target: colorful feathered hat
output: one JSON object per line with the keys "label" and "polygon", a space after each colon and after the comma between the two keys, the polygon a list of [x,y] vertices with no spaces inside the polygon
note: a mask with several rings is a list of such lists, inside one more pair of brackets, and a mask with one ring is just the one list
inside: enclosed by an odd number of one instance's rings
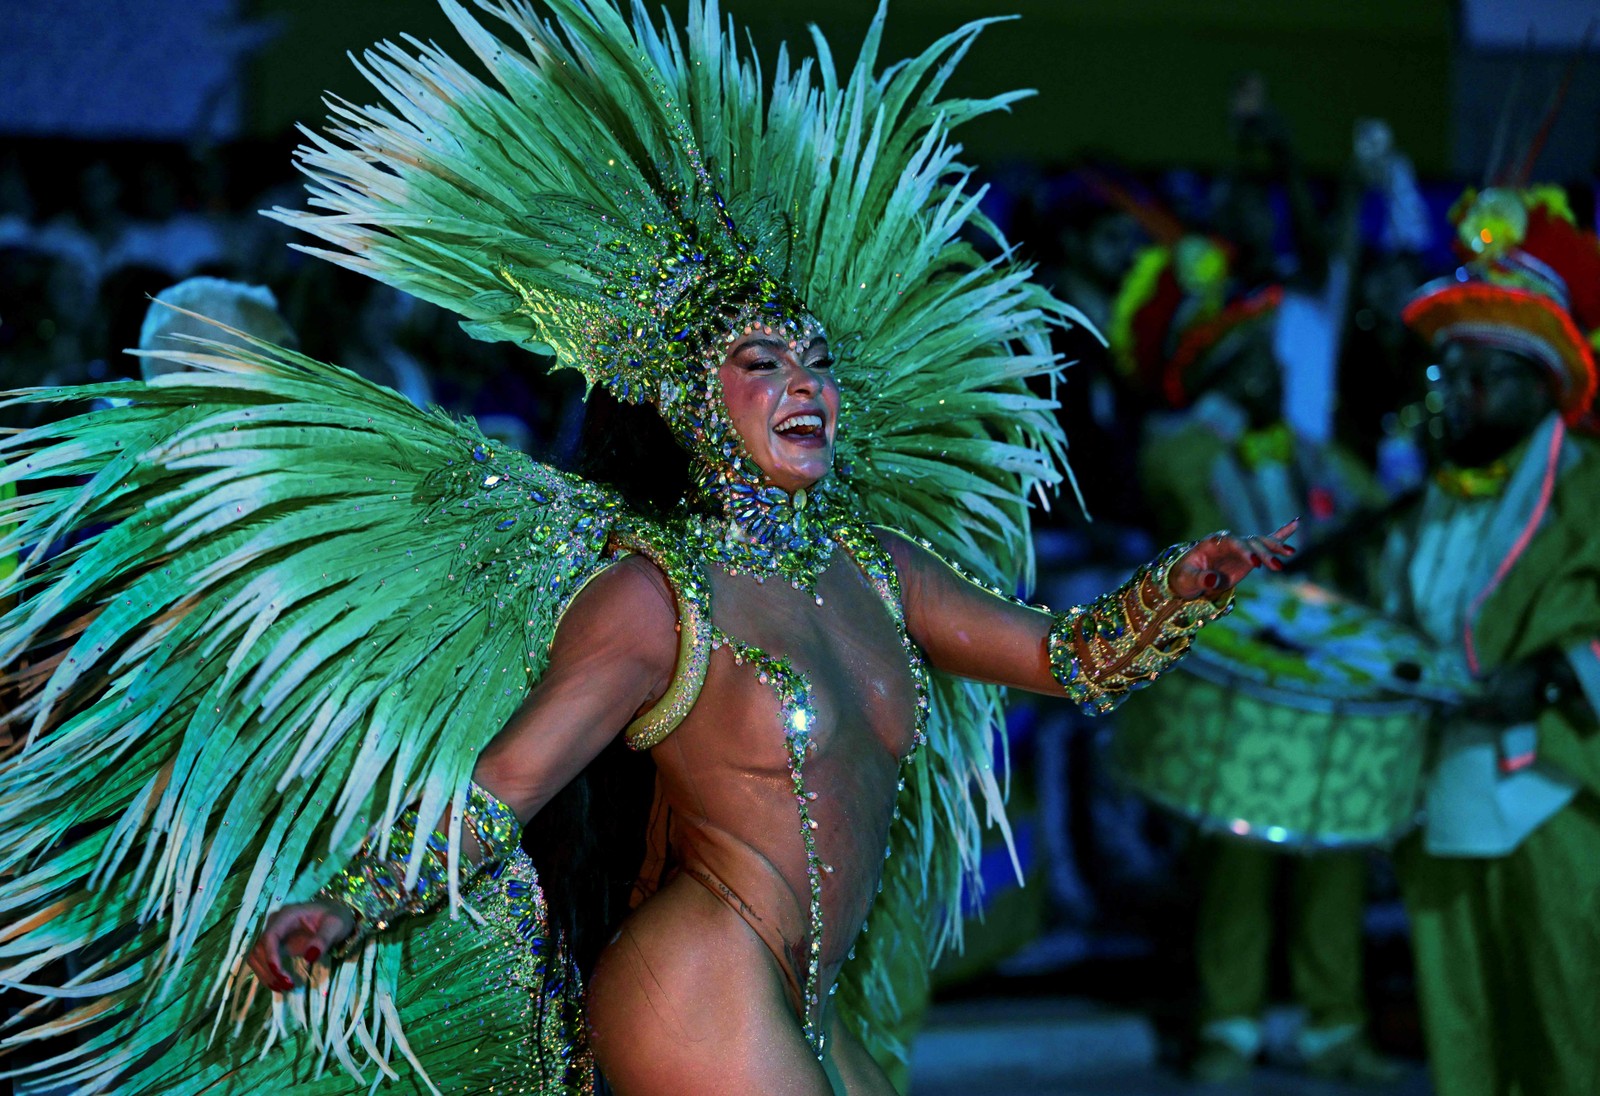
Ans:
{"label": "colorful feathered hat", "polygon": [[1161,373],[1161,392],[1172,407],[1183,407],[1191,401],[1202,384],[1208,366],[1230,357],[1245,341],[1263,328],[1273,324],[1284,295],[1283,287],[1275,285],[1257,290],[1231,302],[1214,314],[1191,323],[1181,331],[1176,349],[1166,362]]}
{"label": "colorful feathered hat", "polygon": [[1143,390],[1163,392],[1165,372],[1186,330],[1216,318],[1226,303],[1231,261],[1226,245],[1209,237],[1192,234],[1144,249],[1135,260],[1114,301],[1108,335],[1116,367],[1122,375]]}
{"label": "colorful feathered hat", "polygon": [[1402,312],[1405,322],[1435,346],[1454,341],[1474,342],[1516,352],[1546,367],[1555,382],[1559,409],[1570,424],[1583,419],[1592,409],[1597,388],[1596,341],[1600,334],[1600,239],[1578,226],[1563,191],[1553,186],[1521,189],[1498,187],[1467,191],[1451,212],[1465,264],[1453,276],[1424,285]]}

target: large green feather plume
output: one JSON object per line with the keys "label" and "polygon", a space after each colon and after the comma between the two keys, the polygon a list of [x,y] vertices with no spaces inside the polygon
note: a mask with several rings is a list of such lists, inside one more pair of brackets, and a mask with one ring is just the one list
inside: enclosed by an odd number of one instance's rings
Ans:
{"label": "large green feather plume", "polygon": [[[42,1027],[25,1015],[9,1046],[72,1031],[86,1041],[45,1068],[85,1092],[110,1091],[130,1065],[171,1039],[208,1032],[242,986],[238,963],[271,908],[311,895],[367,836],[413,802],[435,817],[460,800],[478,753],[539,678],[560,609],[599,561],[619,504],[609,494],[515,454],[499,453],[474,429],[337,369],[259,342],[246,350],[217,343],[163,356],[189,368],[151,383],[15,393],[13,402],[134,401],[79,410],[55,424],[0,442],[0,481],[68,482],[4,502],[0,554],[21,550],[22,564],[0,589],[21,599],[0,621],[0,685],[21,688],[22,702],[0,719],[20,741],[0,765],[0,985],[80,1002]],[[338,1058],[386,1057],[401,1036],[376,1004],[399,993],[393,959],[380,957],[332,981],[320,1038]],[[65,982],[49,968],[69,957],[84,966]],[[48,558],[44,550],[70,536],[77,544]]]}

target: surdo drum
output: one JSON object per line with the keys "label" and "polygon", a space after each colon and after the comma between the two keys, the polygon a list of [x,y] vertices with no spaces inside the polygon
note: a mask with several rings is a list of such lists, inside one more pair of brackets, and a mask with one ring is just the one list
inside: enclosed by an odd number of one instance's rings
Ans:
{"label": "surdo drum", "polygon": [[1241,591],[1233,614],[1207,628],[1178,672],[1121,707],[1112,748],[1115,765],[1142,794],[1210,830],[1303,849],[1385,845],[1415,825],[1432,708],[1456,693],[1446,662],[1419,636],[1306,580],[1260,581]]}

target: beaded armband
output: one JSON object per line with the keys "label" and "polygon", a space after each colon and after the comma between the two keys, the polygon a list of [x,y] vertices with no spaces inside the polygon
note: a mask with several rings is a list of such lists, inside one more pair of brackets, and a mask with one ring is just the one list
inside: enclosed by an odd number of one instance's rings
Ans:
{"label": "beaded armband", "polygon": [[1094,715],[1114,709],[1129,693],[1150,684],[1187,652],[1195,634],[1205,625],[1231,610],[1232,590],[1211,598],[1185,599],[1172,592],[1168,580],[1171,568],[1194,544],[1173,545],[1150,563],[1140,567],[1128,582],[1087,605],[1056,614],[1048,642],[1051,671],[1073,702]]}
{"label": "beaded armband", "polygon": [[[318,892],[318,897],[344,905],[355,914],[356,924],[350,936],[338,947],[335,958],[343,958],[354,952],[370,936],[386,930],[395,921],[434,910],[443,906],[449,895],[448,838],[436,829],[427,834],[417,880],[409,888],[404,882],[419,832],[417,807],[405,810],[390,830],[387,856],[376,853],[378,843],[371,837],[351,863]],[[521,827],[512,809],[474,782],[470,784],[462,817],[463,829],[476,837],[482,851],[481,858],[463,873],[463,883],[509,856],[517,849]]]}

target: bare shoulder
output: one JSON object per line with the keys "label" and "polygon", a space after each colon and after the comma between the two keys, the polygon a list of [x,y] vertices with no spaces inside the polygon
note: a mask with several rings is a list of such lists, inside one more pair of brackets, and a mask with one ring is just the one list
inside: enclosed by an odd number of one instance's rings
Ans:
{"label": "bare shoulder", "polygon": [[908,558],[913,553],[921,549],[919,545],[903,532],[887,526],[871,525],[867,527],[879,544],[899,563],[903,557]]}
{"label": "bare shoulder", "polygon": [[941,561],[935,553],[905,533],[891,527],[874,525],[868,528],[891,560],[902,577],[922,571]]}
{"label": "bare shoulder", "polygon": [[676,604],[671,584],[658,564],[644,555],[632,553],[622,557],[608,567],[591,582],[591,587],[598,587],[600,595],[606,597],[617,608],[631,608],[655,616],[664,616],[671,621],[676,619]]}
{"label": "bare shoulder", "polygon": [[570,639],[632,648],[647,658],[656,653],[669,667],[675,657],[678,612],[672,589],[661,569],[645,556],[630,553],[598,572],[574,599],[562,619],[557,635],[557,644]]}

